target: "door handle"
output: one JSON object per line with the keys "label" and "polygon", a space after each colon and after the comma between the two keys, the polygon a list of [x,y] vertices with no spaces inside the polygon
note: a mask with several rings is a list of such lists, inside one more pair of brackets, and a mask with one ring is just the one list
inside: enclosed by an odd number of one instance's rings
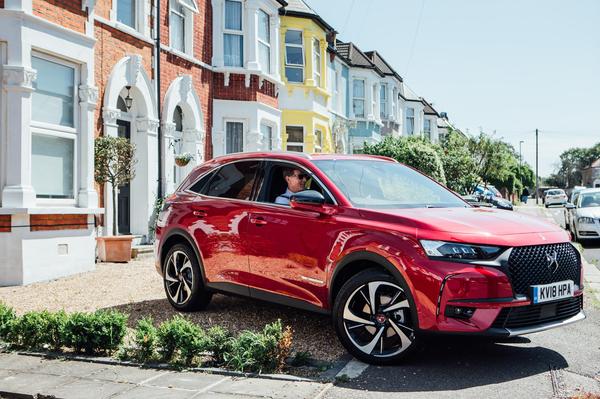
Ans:
{"label": "door handle", "polygon": [[268,223],[264,218],[260,217],[251,216],[249,220],[249,222],[258,226],[266,225]]}
{"label": "door handle", "polygon": [[191,213],[196,217],[201,218],[203,218],[207,216],[207,212],[203,210],[195,210]]}

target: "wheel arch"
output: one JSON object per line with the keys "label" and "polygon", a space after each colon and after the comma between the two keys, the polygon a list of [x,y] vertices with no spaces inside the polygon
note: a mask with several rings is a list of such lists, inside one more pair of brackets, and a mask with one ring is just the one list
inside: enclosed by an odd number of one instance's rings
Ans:
{"label": "wheel arch", "polygon": [[379,254],[368,251],[357,251],[347,255],[337,263],[331,276],[329,287],[329,297],[328,299],[330,308],[333,309],[333,305],[338,292],[346,281],[355,275],[367,269],[379,269],[391,275],[398,281],[406,287],[409,295],[407,295],[411,306],[414,311],[412,315],[414,324],[418,329],[418,310],[414,299],[414,295],[411,288],[411,285],[406,276],[403,275],[394,264],[385,257]]}
{"label": "wheel arch", "polygon": [[174,246],[181,243],[189,246],[193,250],[199,265],[202,281],[205,285],[206,281],[204,267],[201,254],[195,243],[195,242],[189,233],[182,229],[174,228],[165,235],[161,244],[159,253],[161,269],[161,272],[164,276],[164,264],[166,256],[170,249]]}

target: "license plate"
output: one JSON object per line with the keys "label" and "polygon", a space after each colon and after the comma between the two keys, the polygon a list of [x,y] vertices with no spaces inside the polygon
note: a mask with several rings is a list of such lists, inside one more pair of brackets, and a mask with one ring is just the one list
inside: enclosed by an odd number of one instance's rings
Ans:
{"label": "license plate", "polygon": [[574,296],[574,282],[570,280],[563,281],[549,284],[541,285],[535,285],[531,286],[532,292],[532,299],[534,304],[542,303],[557,300]]}

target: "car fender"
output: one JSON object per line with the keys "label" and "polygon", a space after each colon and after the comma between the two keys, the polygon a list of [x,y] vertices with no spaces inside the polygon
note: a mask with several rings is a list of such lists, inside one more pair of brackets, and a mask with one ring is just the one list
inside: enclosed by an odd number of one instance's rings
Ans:
{"label": "car fender", "polygon": [[[181,228],[175,227],[164,233],[161,243],[160,249],[158,255],[161,260],[163,255],[162,250],[162,245],[170,238],[174,236],[178,236],[186,240],[188,244],[194,252],[198,261],[202,279],[203,283],[206,284],[206,280],[205,275],[203,258],[200,250],[196,245],[195,241],[187,231]],[[161,261],[161,267],[163,275],[164,273],[164,266]]]}

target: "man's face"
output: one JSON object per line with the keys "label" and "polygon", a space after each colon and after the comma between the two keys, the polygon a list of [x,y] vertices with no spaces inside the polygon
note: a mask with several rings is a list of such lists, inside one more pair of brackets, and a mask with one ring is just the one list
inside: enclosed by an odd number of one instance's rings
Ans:
{"label": "man's face", "polygon": [[286,176],[285,179],[287,183],[289,190],[294,193],[305,190],[305,186],[308,176],[303,172],[299,170],[295,169],[291,176]]}

